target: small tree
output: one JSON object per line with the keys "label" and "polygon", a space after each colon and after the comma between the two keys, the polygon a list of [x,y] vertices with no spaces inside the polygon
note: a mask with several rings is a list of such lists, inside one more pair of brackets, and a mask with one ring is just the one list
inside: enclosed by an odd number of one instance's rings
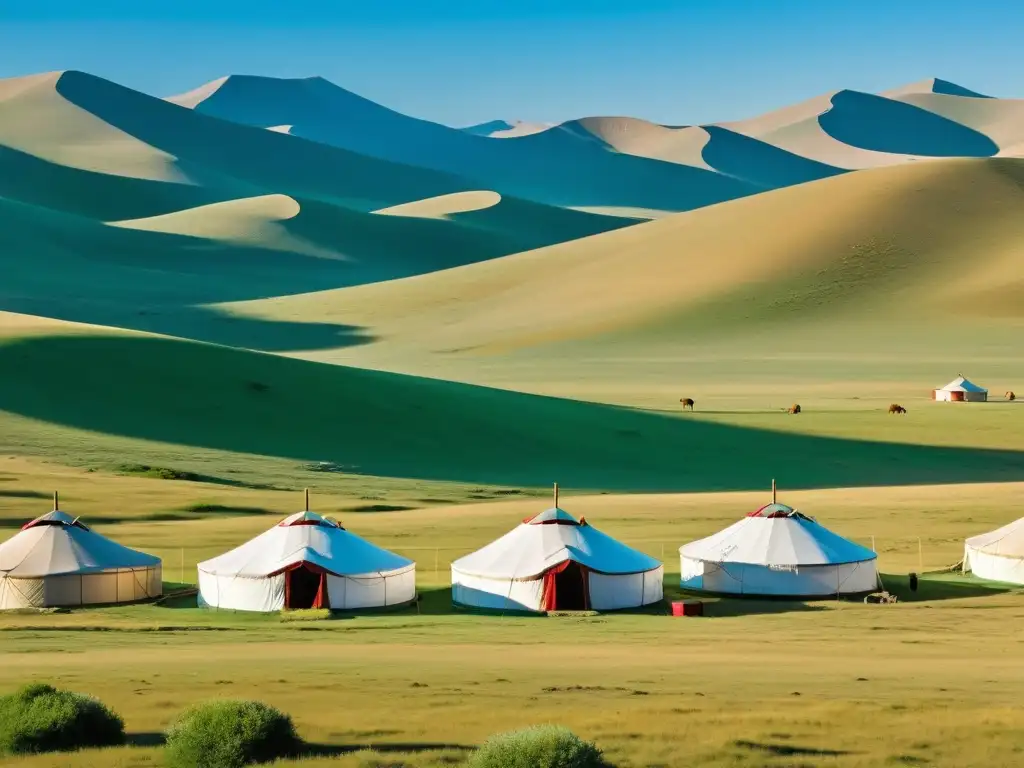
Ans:
{"label": "small tree", "polygon": [[0,754],[21,754],[77,750],[82,748],[111,746],[124,743],[125,737],[123,720],[99,701],[85,695],[57,689],[47,684],[30,684],[13,693],[0,697]]}
{"label": "small tree", "polygon": [[581,739],[565,727],[546,725],[496,735],[487,740],[469,759],[469,768],[609,768],[597,746]]}
{"label": "small tree", "polygon": [[294,755],[301,744],[289,716],[265,704],[254,701],[221,700],[204,703],[188,709],[180,715],[167,731],[165,762],[171,768],[238,768],[257,763],[269,762]]}

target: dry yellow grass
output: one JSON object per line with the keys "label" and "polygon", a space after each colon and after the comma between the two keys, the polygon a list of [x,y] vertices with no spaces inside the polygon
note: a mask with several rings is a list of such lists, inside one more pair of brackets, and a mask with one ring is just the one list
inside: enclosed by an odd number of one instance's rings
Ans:
{"label": "dry yellow grass", "polygon": [[[814,603],[712,601],[705,619],[676,619],[657,614],[616,614],[580,619],[503,618],[451,612],[445,590],[448,560],[499,535],[545,502],[538,499],[426,510],[341,515],[348,528],[417,559],[422,609],[328,621],[287,623],[278,618],[175,607],[139,606],[78,611],[63,615],[0,617],[0,689],[40,679],[97,695],[124,714],[134,743],[150,744],[178,710],[199,699],[223,696],[262,698],[292,714],[303,736],[334,757],[305,758],[295,764],[357,766],[375,759],[423,768],[459,758],[493,732],[540,722],[559,722],[598,742],[619,766],[677,765],[682,754],[694,766],[819,765],[855,768],[926,760],[936,765],[1011,766],[1017,758],[1015,732],[1024,722],[1016,704],[1024,673],[1017,628],[1024,617],[1020,593],[985,594],[975,582],[937,582],[939,599],[879,606],[829,601]],[[998,525],[1018,514],[1022,484],[783,492],[782,498],[857,541],[876,539],[883,572],[919,570],[918,535],[925,569],[948,564],[960,556],[963,537]],[[194,561],[233,546],[271,524],[272,515],[162,523],[144,520],[151,511],[201,498],[229,505],[267,504],[284,514],[293,511],[295,494],[224,488],[214,491],[194,483],[108,476],[20,460],[6,460],[1,490],[19,491],[58,481],[76,515],[110,514],[109,498],[117,498],[124,521],[96,526],[121,541],[164,554],[167,579],[177,579],[174,550],[185,549],[187,572]],[[723,527],[764,500],[762,494],[565,497],[562,505],[607,531],[666,560],[669,595],[678,571],[675,546]],[[2,766],[138,766],[159,764],[159,749],[143,746],[2,762]],[[0,514],[7,519],[46,502],[0,494]],[[350,500],[325,493],[314,497],[318,510],[345,506]],[[336,753],[371,746],[384,750],[380,756]]]}

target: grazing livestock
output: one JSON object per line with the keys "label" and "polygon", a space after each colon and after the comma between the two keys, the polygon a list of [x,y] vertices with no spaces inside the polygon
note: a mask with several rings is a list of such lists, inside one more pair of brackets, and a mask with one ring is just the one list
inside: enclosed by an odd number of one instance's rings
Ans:
{"label": "grazing livestock", "polygon": [[694,407],[694,400],[690,398],[681,398],[680,402],[682,405],[683,409],[689,408],[692,411]]}
{"label": "grazing livestock", "polygon": [[802,411],[800,404],[794,404],[787,409],[787,413],[792,414],[800,414]]}
{"label": "grazing livestock", "polygon": [[1006,391],[1005,396],[1006,400],[1010,401],[1014,401],[1016,398],[1015,392],[1011,391]]}
{"label": "grazing livestock", "polygon": [[888,411],[889,414],[906,414],[908,409],[898,404],[893,403],[889,406]]}

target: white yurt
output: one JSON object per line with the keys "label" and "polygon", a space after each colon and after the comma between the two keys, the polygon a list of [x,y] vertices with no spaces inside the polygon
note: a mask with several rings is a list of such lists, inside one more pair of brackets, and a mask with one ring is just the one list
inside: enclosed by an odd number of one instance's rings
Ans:
{"label": "white yurt", "polygon": [[876,590],[879,584],[875,553],[830,531],[811,518],[790,507],[773,501],[716,534],[681,547],[681,586],[685,589],[715,593],[760,596],[812,597],[863,593]]}
{"label": "white yurt", "polygon": [[980,578],[1016,584],[1024,584],[1024,517],[994,531],[969,538],[965,543],[963,569]]}
{"label": "white yurt", "polygon": [[307,494],[306,509],[286,518],[272,528],[246,543],[222,555],[198,564],[199,604],[217,608],[268,612],[284,609],[323,608],[346,610],[400,605],[414,600],[416,595],[414,562],[377,546],[346,530],[336,522],[309,511]]}
{"label": "white yurt", "polygon": [[93,531],[78,519],[59,510],[56,494],[53,511],[24,525],[17,534],[0,545],[0,609],[84,606],[133,602],[159,597],[162,593],[162,566],[159,558],[123,546]]}
{"label": "white yurt", "polygon": [[988,398],[988,390],[971,382],[961,375],[945,386],[933,391],[933,399],[937,401],[954,402],[985,402]]}
{"label": "white yurt", "polygon": [[542,612],[556,610],[606,610],[634,608],[658,602],[663,596],[663,565],[658,561],[625,545],[558,507],[556,490],[555,506],[527,520],[505,535],[485,547],[454,562],[451,567],[453,602],[458,605],[481,609]]}

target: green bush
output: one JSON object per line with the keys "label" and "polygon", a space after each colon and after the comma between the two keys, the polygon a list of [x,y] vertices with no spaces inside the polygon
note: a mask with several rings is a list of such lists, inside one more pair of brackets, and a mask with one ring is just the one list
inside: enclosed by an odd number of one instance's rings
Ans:
{"label": "green bush", "polygon": [[123,720],[98,701],[87,696],[54,688],[45,684],[30,684],[13,693],[0,697],[0,754],[20,754],[76,750],[81,748],[111,746],[124,743],[125,737]]}
{"label": "green bush", "polygon": [[295,755],[301,743],[296,734],[290,717],[263,703],[252,701],[221,700],[204,703],[191,708],[182,713],[167,731],[165,762],[171,768],[236,768],[257,763],[267,762]]}
{"label": "green bush", "polygon": [[487,740],[469,759],[469,768],[608,768],[601,752],[594,744],[581,739],[566,728],[548,725],[530,728],[496,735]]}

